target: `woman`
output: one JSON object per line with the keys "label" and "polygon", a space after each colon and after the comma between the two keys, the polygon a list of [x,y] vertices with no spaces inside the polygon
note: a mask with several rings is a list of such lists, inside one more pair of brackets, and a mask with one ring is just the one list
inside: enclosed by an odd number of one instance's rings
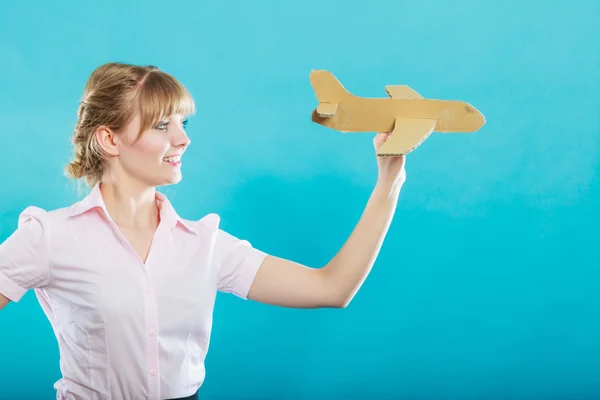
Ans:
{"label": "woman", "polygon": [[[19,218],[18,228],[0,247],[0,309],[11,301],[18,302],[28,289],[33,289],[54,330],[59,344],[62,379],[56,382],[57,399],[160,399],[195,398],[205,376],[204,361],[209,345],[213,307],[217,291],[232,293],[241,298],[280,306],[301,308],[346,307],[362,284],[374,263],[392,218],[405,177],[404,157],[377,157],[378,179],[360,221],[338,254],[322,268],[313,268],[267,254],[220,229],[218,215],[210,214],[195,222],[181,218],[157,187],[177,183],[181,180],[181,158],[191,142],[185,131],[187,116],[195,113],[194,101],[184,87],[172,76],[152,66],[138,66],[120,63],[108,63],[97,68],[89,77],[79,109],[78,120],[73,136],[75,156],[65,170],[71,178],[85,180],[92,190],[84,199],[68,207],[47,211],[34,207],[26,208]],[[389,134],[380,133],[374,139],[375,150],[384,143]]]}

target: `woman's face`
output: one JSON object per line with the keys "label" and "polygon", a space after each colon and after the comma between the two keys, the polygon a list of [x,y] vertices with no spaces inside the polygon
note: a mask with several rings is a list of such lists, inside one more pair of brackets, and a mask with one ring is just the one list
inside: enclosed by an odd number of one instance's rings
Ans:
{"label": "woman's face", "polygon": [[128,181],[137,181],[144,185],[153,186],[160,186],[178,183],[182,179],[181,168],[181,157],[191,142],[185,130],[186,122],[184,116],[176,114],[162,121],[147,130],[137,140],[140,124],[140,117],[137,113],[124,131],[116,135],[102,134],[101,143],[111,156],[108,161],[108,171],[111,175],[111,180],[124,178]]}

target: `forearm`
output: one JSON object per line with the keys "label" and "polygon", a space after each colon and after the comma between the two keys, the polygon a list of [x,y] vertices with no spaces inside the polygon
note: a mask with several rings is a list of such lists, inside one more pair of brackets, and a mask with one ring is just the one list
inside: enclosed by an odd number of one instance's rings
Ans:
{"label": "forearm", "polygon": [[10,300],[6,297],[4,295],[0,294],[0,310],[4,308],[5,306],[9,304]]}
{"label": "forearm", "polygon": [[323,268],[327,281],[328,287],[339,305],[344,307],[349,303],[361,286],[368,275],[378,255],[394,215],[400,192],[399,185],[378,182],[369,199],[361,217],[353,231],[341,249],[329,263]]}

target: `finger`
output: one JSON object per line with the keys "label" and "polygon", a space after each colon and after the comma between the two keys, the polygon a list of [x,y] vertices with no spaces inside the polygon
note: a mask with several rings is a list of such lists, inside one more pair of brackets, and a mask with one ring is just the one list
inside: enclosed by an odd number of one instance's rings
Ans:
{"label": "finger", "polygon": [[377,149],[384,144],[387,139],[387,134],[383,133],[379,133],[373,138],[373,142],[376,149]]}
{"label": "finger", "polygon": [[376,141],[384,141],[388,138],[389,134],[384,132],[380,132],[375,135],[373,140]]}

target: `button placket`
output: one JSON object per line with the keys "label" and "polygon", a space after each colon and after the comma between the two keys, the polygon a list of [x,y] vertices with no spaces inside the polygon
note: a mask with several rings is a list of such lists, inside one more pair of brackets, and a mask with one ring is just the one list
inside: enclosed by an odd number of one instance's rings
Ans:
{"label": "button placket", "polygon": [[157,332],[158,328],[158,313],[150,271],[150,267],[152,260],[148,259],[145,266],[145,274],[147,281],[147,288],[144,292],[146,330],[147,334],[146,339],[146,348],[148,379],[149,386],[148,391],[150,399],[159,399],[160,395],[160,390],[158,348],[158,336]]}

